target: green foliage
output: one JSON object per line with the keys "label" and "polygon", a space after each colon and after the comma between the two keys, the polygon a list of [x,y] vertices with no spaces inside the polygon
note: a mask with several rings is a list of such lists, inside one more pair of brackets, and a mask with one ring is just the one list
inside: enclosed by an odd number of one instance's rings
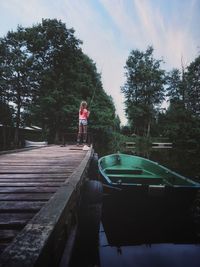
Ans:
{"label": "green foliage", "polygon": [[104,91],[102,94],[100,90],[98,90],[95,96],[93,104],[91,107],[91,113],[90,120],[91,128],[95,130],[101,130],[99,129],[106,131],[110,128],[113,130],[115,127],[115,130],[119,128],[119,121],[115,114],[115,109],[113,101],[111,97],[107,97],[107,96]]}
{"label": "green foliage", "polygon": [[0,101],[0,124],[4,125],[5,126],[12,126],[13,122],[12,117],[12,110],[7,103]]}
{"label": "green foliage", "polygon": [[160,68],[161,60],[155,60],[153,57],[153,47],[148,47],[146,51],[142,52],[138,50],[132,50],[128,59],[125,67],[127,80],[125,84],[122,88],[122,93],[124,93],[125,98],[126,112],[130,126],[132,127],[137,134],[144,135],[149,135],[150,125],[155,116],[155,106],[161,104],[164,98],[165,71]]}
{"label": "green foliage", "polygon": [[[162,127],[162,132],[160,129],[160,134],[161,132],[163,136],[167,137],[173,142],[177,145],[180,144],[186,143],[190,140],[194,140],[198,138],[200,131],[200,120],[194,117],[189,110],[186,109],[182,101],[172,100],[174,101],[171,101],[170,105],[166,113],[163,117],[159,119],[159,127]],[[197,143],[199,143],[198,140]]]}
{"label": "green foliage", "polygon": [[187,85],[187,108],[191,111],[194,116],[200,117],[200,56],[198,56],[188,67],[185,77]]}
{"label": "green foliage", "polygon": [[45,131],[44,136],[48,135],[52,142],[56,141],[64,132],[70,131],[76,129],[77,131],[79,105],[82,100],[87,100],[91,113],[91,128],[98,130],[102,128],[105,132],[106,127],[119,127],[119,119],[115,114],[115,108],[112,99],[105,92],[102,86],[100,74],[97,71],[95,63],[86,55],[82,51],[80,47],[82,42],[74,36],[74,29],[67,29],[65,24],[55,19],[43,19],[42,22],[28,28],[18,27],[17,32],[8,32],[6,37],[0,39],[0,85],[2,89],[1,95],[2,99],[6,98],[8,102],[11,101],[15,104],[15,114],[13,114],[17,128],[23,124],[34,124],[42,127]]}
{"label": "green foliage", "polygon": [[172,71],[168,73],[167,80],[167,97],[168,95],[169,99],[178,100],[183,100],[183,93],[181,89],[182,87],[182,83],[181,74],[180,70],[176,69],[173,69]]}
{"label": "green foliage", "polygon": [[[200,65],[200,56],[195,59],[188,67],[187,69],[182,68],[182,70],[174,69],[165,75],[164,71],[160,69],[160,65],[161,61],[154,60],[152,54],[153,50],[150,46],[144,53],[137,50],[132,51],[126,63],[126,73],[127,81],[122,90],[125,96],[126,113],[133,132],[141,136],[148,136],[151,129],[151,136],[161,136],[170,138],[170,140],[177,144],[190,143],[199,143],[200,121]],[[166,112],[162,112],[158,105],[162,102],[164,95],[164,85],[166,90],[166,95],[170,103],[169,107]]]}
{"label": "green foliage", "polygon": [[0,39],[1,53],[1,60],[0,64],[1,72],[1,76],[0,83],[4,93],[4,95],[7,95],[7,99],[15,104],[15,122],[17,127],[19,127],[20,123],[21,110],[28,104],[30,98],[29,97],[31,86],[30,82],[28,81],[29,63],[28,65],[29,56],[25,53],[24,31],[19,27],[17,32],[8,32],[7,36],[3,39]]}
{"label": "green foliage", "polygon": [[200,79],[199,81],[200,73],[200,57],[197,57],[188,67],[186,70],[182,70],[182,73],[176,69],[172,70],[168,75],[168,85],[167,90],[170,101],[170,105],[165,115],[162,115],[159,119],[158,127],[162,128],[162,133],[167,136],[177,144],[190,143],[194,143],[199,144],[200,122],[200,93]]}
{"label": "green foliage", "polygon": [[131,136],[132,135],[132,131],[130,126],[128,125],[124,125],[126,126],[122,126],[121,129],[121,133],[126,136]]}
{"label": "green foliage", "polygon": [[108,131],[107,132],[103,131],[101,132],[99,131],[97,135],[96,133],[96,138],[98,141],[98,143],[96,143],[96,147],[94,148],[98,151],[99,157],[100,157],[107,154],[116,153],[119,151],[121,152],[124,151],[126,146],[125,143],[132,140],[130,137],[125,136],[125,135],[118,132],[113,131],[108,129]]}

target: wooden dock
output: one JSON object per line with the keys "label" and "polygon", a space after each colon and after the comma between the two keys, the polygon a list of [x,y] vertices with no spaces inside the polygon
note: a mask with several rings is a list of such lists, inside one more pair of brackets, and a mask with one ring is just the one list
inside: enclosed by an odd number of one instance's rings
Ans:
{"label": "wooden dock", "polygon": [[54,146],[50,146],[13,153],[0,155],[0,254],[0,266],[22,266],[55,266],[59,260],[61,246],[66,240],[72,218],[72,211],[74,203],[73,199],[76,198],[90,161],[93,151],[91,147],[89,151],[84,151],[80,148],[72,145],[66,147]]}
{"label": "wooden dock", "polygon": [[126,149],[130,149],[135,148],[136,142],[125,142]]}
{"label": "wooden dock", "polygon": [[169,142],[153,142],[152,145],[152,147],[164,148],[167,147],[165,148],[170,147],[168,148],[172,147],[173,143]]}

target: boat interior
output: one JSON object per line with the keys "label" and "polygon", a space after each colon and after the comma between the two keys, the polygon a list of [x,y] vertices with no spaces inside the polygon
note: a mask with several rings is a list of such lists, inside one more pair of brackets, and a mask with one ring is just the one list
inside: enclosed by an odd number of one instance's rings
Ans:
{"label": "boat interior", "polygon": [[167,181],[164,181],[164,179],[158,175],[153,174],[149,172],[138,168],[136,169],[120,168],[120,166],[119,166],[115,165],[117,166],[112,166],[112,168],[106,168],[104,171],[106,175],[112,182],[113,183],[124,183],[139,184],[158,185],[163,185],[167,183]]}
{"label": "boat interior", "polygon": [[191,180],[181,176],[165,168],[157,163],[152,162],[148,160],[142,159],[138,157],[132,161],[130,156],[114,155],[110,157],[105,157],[103,161],[100,163],[104,174],[112,183],[123,184],[138,184],[142,185],[173,186],[195,186],[195,182]]}

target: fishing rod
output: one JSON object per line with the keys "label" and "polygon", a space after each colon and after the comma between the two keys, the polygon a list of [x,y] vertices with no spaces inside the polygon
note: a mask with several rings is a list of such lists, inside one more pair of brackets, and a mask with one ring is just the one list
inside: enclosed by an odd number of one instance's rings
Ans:
{"label": "fishing rod", "polygon": [[[95,94],[97,87],[97,86],[100,81],[100,79],[97,79],[97,81],[93,91],[92,98],[91,98],[88,106],[91,112],[91,108]],[[100,72],[100,78],[102,73],[103,72]]]}

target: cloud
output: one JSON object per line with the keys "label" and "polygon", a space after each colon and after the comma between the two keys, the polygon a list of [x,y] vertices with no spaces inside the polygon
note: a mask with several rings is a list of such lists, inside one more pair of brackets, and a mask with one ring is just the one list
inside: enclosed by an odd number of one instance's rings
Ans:
{"label": "cloud", "polygon": [[[196,53],[195,43],[190,30],[192,13],[193,13],[196,1],[193,1],[187,5],[181,11],[181,15],[178,13],[174,13],[168,14],[168,20],[167,20],[163,10],[161,10],[161,6],[156,7],[151,4],[152,2],[144,0],[134,0],[134,4],[136,8],[138,15],[140,19],[141,26],[147,37],[146,41],[150,39],[154,47],[157,55],[163,56],[168,68],[178,67],[179,69],[181,65],[181,57],[185,57],[188,63],[193,59]],[[190,17],[188,14],[189,11]]]}
{"label": "cloud", "polygon": [[104,0],[99,0],[113,21],[126,45],[131,49],[138,49],[142,50],[146,49],[148,45],[153,45],[155,51],[155,55],[159,58],[164,58],[167,68],[180,67],[181,61],[181,57],[184,57],[188,63],[196,56],[197,50],[196,44],[191,32],[192,22],[192,15],[196,6],[197,1],[195,0],[181,4],[185,1],[179,1],[178,8],[182,8],[180,13],[174,12],[172,7],[172,14],[166,13],[165,9],[169,3],[165,3],[161,1],[137,0],[128,1]]}
{"label": "cloud", "polygon": [[13,18],[21,24],[21,23],[25,24],[29,24],[31,22],[37,22],[44,16],[49,16],[49,12],[48,11],[49,9],[42,5],[42,1],[36,0],[31,0],[27,2],[28,1],[20,0],[7,0],[9,1],[4,1],[1,3],[1,7],[3,5],[4,12],[7,12],[8,16],[8,18],[12,20]]}
{"label": "cloud", "polygon": [[98,71],[102,73],[102,79],[104,88],[107,93],[113,97],[118,113],[123,123],[127,123],[124,115],[123,96],[120,92],[120,87],[125,83],[124,72],[124,66],[129,54],[132,49],[146,50],[148,45],[153,45],[154,49],[155,58],[159,59],[163,58],[166,63],[164,67],[168,69],[181,66],[181,56],[185,64],[189,64],[197,55],[197,47],[200,36],[198,27],[199,23],[199,0],[182,0],[178,1],[170,0],[166,1],[158,0],[85,0],[32,0],[28,1],[22,0],[8,0],[0,2],[0,31],[5,35],[9,29],[16,29],[17,25],[28,26],[41,22],[42,18],[55,18],[60,19],[65,22],[67,27],[75,29],[75,35],[83,41],[83,51],[96,62]]}

